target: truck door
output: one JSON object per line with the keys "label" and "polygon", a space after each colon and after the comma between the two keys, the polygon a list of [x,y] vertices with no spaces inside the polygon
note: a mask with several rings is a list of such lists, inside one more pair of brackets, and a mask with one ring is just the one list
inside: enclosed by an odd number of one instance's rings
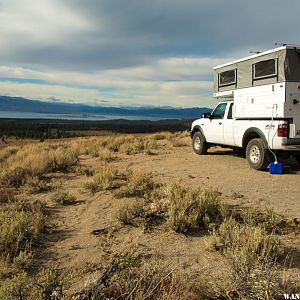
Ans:
{"label": "truck door", "polygon": [[204,130],[207,142],[219,144],[223,144],[224,137],[223,136],[223,129],[224,117],[227,105],[227,103],[220,103],[214,110],[211,115],[211,118],[206,121],[204,127],[206,127]]}
{"label": "truck door", "polygon": [[230,103],[228,109],[227,114],[225,114],[224,122],[223,126],[223,130],[224,136],[223,135],[224,144],[226,145],[235,146],[234,137],[234,129],[233,110],[233,103]]}

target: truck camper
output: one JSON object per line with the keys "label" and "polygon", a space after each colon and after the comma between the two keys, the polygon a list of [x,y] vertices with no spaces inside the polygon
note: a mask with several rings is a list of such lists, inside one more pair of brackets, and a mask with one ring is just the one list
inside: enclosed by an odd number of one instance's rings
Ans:
{"label": "truck camper", "polygon": [[278,157],[293,155],[300,164],[300,46],[290,45],[284,45],[274,49],[253,55],[218,66],[214,67],[214,92],[213,96],[221,101],[212,113],[203,115],[202,118],[193,122],[191,130],[194,151],[198,154],[205,154],[208,148],[214,145],[228,146],[237,149],[244,149],[250,166],[255,169],[265,169],[273,161],[277,162]]}

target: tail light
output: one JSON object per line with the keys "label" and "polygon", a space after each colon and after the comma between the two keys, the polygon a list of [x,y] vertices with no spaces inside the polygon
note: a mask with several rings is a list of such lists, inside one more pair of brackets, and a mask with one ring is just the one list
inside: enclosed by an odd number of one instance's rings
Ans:
{"label": "tail light", "polygon": [[277,132],[277,136],[280,137],[288,137],[288,124],[280,124],[278,127]]}

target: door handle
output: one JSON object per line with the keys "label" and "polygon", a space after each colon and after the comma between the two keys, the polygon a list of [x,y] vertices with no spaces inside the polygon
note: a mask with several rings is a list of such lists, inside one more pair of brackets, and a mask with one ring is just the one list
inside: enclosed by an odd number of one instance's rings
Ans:
{"label": "door handle", "polygon": [[219,125],[222,125],[222,122],[219,122]]}

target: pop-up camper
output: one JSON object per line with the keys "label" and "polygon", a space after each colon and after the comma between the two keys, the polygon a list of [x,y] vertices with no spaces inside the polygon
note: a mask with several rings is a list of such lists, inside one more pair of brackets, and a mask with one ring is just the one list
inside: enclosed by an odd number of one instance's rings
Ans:
{"label": "pop-up camper", "polygon": [[214,97],[228,97],[233,98],[235,105],[235,117],[239,119],[248,118],[284,118],[293,119],[291,123],[300,123],[300,47],[287,45],[275,49],[257,54],[219,66],[214,68]]}
{"label": "pop-up camper", "polygon": [[247,158],[251,167],[257,169],[264,169],[270,161],[277,161],[276,154],[285,156],[292,155],[300,162],[300,46],[285,45],[280,47],[221,65],[214,68],[214,97],[219,98],[221,101],[212,113],[204,115],[201,119],[195,121],[192,126],[191,134],[193,138],[193,146],[196,154],[205,154],[208,148],[214,145],[225,145],[234,148],[245,148]]}

